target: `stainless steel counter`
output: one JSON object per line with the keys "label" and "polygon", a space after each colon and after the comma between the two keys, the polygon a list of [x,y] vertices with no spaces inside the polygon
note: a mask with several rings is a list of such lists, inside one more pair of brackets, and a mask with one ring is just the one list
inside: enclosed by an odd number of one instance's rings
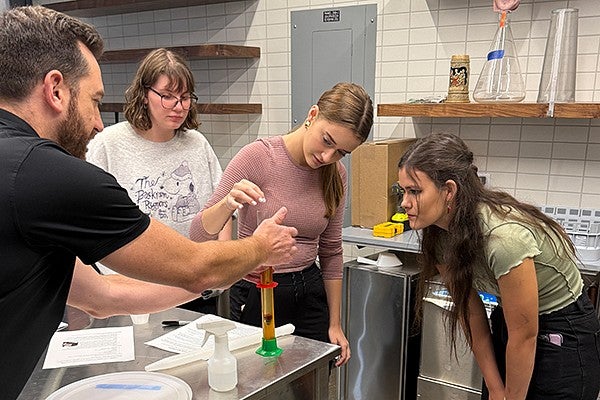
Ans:
{"label": "stainless steel counter", "polygon": [[[417,253],[420,252],[419,231],[410,230],[391,238],[375,237],[371,229],[349,226],[342,229],[342,240],[347,243],[354,244],[360,246],[371,246],[394,250]],[[578,264],[579,269],[585,274],[594,275],[600,271],[600,260],[596,261],[586,261]]]}
{"label": "stainless steel counter", "polygon": [[[224,393],[213,392],[208,386],[206,361],[200,361],[160,372],[181,378],[189,384],[193,392],[193,399],[229,400],[238,399],[328,399],[329,361],[340,355],[340,347],[333,345],[292,335],[278,339],[278,344],[284,351],[279,358],[264,358],[254,353],[258,346],[253,346],[233,352],[238,361],[238,385],[234,390]],[[157,337],[175,328],[162,328],[161,320],[195,320],[202,314],[176,308],[151,315],[148,325],[134,325],[135,349],[135,361],[122,362],[45,370],[41,369],[45,355],[43,355],[18,400],[39,400],[44,399],[59,388],[76,381],[92,376],[121,371],[143,370],[147,364],[174,354],[143,343]],[[130,316],[121,316],[100,320],[91,319],[77,310],[71,308],[67,315],[69,329],[78,329],[108,327],[132,325]]]}
{"label": "stainless steel counter", "polygon": [[418,231],[410,230],[390,238],[374,237],[372,229],[349,226],[342,229],[342,240],[347,243],[355,244],[361,246],[372,246],[401,251],[408,252],[418,253],[420,250],[419,244]]}

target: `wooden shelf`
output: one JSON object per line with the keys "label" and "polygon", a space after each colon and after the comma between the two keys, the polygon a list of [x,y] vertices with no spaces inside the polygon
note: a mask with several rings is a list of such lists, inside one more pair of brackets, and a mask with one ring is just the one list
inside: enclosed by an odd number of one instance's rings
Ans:
{"label": "wooden shelf", "polygon": [[[260,58],[260,48],[258,47],[219,44],[203,44],[202,45],[172,46],[167,49],[177,52],[187,59],[207,59],[240,58]],[[136,62],[140,61],[150,52],[155,48],[145,48],[143,49],[134,49],[106,51],[102,56],[100,60],[101,63]]]}
{"label": "wooden shelf", "polygon": [[258,103],[202,103],[204,104],[199,103],[197,106],[197,112],[200,114],[262,114],[262,104]]}
{"label": "wooden shelf", "polygon": [[99,105],[99,110],[102,112],[111,112],[118,113],[123,112],[124,104],[125,103],[101,103],[100,107]]}
{"label": "wooden shelf", "polygon": [[[377,104],[377,116],[384,116],[409,117],[458,118],[497,117],[542,118],[548,117],[549,104],[544,103],[422,103],[407,103],[403,104]],[[600,118],[600,103],[555,103],[553,118]]]}
{"label": "wooden shelf", "polygon": [[600,118],[600,103],[555,103],[554,108],[554,118]]}
{"label": "wooden shelf", "polygon": [[88,17],[145,11],[166,9],[189,6],[232,2],[240,0],[171,0],[167,1],[163,0],[77,0],[73,1],[67,1],[55,3],[44,4],[46,7],[72,15],[82,17]]}
{"label": "wooden shelf", "polygon": [[[258,103],[199,103],[196,105],[198,114],[262,114],[262,105]],[[103,103],[100,107],[100,112],[110,112],[119,113],[123,111],[124,103]]]}
{"label": "wooden shelf", "polygon": [[[238,0],[100,0],[75,0],[46,4],[44,5],[49,8],[76,16],[87,17],[155,10],[167,9],[190,6],[233,2]],[[209,59],[260,58],[260,47],[219,44],[203,44],[199,45],[175,46],[168,48],[177,52],[187,59]],[[211,103],[213,104],[197,104],[197,110],[199,114],[262,114],[262,104],[243,104],[239,103],[227,104]],[[106,51],[99,61],[104,63],[140,62],[153,48]],[[122,112],[124,103],[104,103],[99,107],[102,112],[115,112],[115,120],[118,120],[118,114]]]}
{"label": "wooden shelf", "polygon": [[[178,52],[186,59],[213,59],[234,58],[256,58],[260,57],[260,47],[255,47],[219,44],[206,44],[204,45],[196,45],[169,47],[169,49]],[[197,110],[199,114],[262,114],[262,104],[233,103],[229,104],[211,103],[209,104],[197,104]],[[105,52],[100,60],[101,63],[134,62],[140,62],[152,49],[136,49],[109,51]],[[118,113],[123,111],[123,103],[105,103],[99,108],[104,112],[111,112]]]}

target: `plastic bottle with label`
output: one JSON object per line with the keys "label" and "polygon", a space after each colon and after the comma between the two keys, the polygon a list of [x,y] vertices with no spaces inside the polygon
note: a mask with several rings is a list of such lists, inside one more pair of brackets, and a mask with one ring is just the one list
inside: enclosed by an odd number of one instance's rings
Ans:
{"label": "plastic bottle with label", "polygon": [[210,322],[198,324],[198,328],[206,330],[206,332],[202,346],[211,334],[215,340],[214,353],[208,361],[208,382],[211,389],[218,392],[224,392],[229,391],[235,388],[238,382],[237,365],[237,359],[233,356],[229,350],[229,344],[227,332],[236,328],[235,324],[231,321],[223,320],[222,321]]}
{"label": "plastic bottle with label", "polygon": [[500,22],[494,40],[488,53],[487,58],[474,90],[473,97],[476,102],[517,102],[522,101],[525,97],[524,83],[521,74],[518,60],[516,56],[516,51],[512,34],[510,29],[507,11],[500,14]]}

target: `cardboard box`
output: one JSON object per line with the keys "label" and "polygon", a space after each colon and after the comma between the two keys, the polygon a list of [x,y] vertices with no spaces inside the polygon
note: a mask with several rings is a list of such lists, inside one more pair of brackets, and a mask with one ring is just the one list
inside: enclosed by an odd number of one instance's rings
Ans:
{"label": "cardboard box", "polygon": [[396,196],[392,195],[391,190],[392,183],[397,182],[398,176],[397,165],[400,158],[405,151],[416,139],[412,138],[405,138],[368,142],[364,143],[352,152],[351,169],[351,225],[372,228],[373,226],[390,220],[391,216],[396,212]]}

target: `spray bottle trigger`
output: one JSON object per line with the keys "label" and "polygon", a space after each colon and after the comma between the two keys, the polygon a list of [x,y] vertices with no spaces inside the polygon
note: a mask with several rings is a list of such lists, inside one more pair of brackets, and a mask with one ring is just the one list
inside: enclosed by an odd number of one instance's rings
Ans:
{"label": "spray bottle trigger", "polygon": [[227,320],[219,320],[221,321],[205,322],[197,323],[197,328],[205,331],[204,338],[202,342],[201,347],[203,347],[206,342],[211,335],[222,335],[227,333],[228,331],[237,328],[234,322]]}
{"label": "spray bottle trigger", "polygon": [[208,339],[212,334],[208,332],[205,332],[204,337],[201,344],[201,348],[202,346],[203,348],[206,343]]}

